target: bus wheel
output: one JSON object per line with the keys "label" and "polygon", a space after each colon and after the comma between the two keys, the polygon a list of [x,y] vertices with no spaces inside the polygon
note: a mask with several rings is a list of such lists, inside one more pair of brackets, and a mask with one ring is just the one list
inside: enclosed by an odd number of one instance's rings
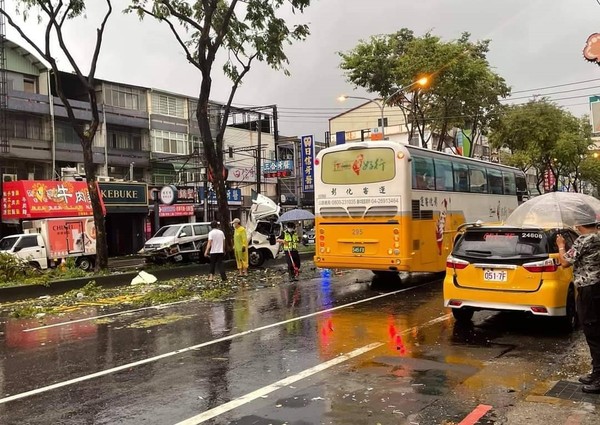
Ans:
{"label": "bus wheel", "polygon": [[398,276],[398,272],[392,271],[388,271],[372,270],[372,271],[376,277],[381,278],[397,278]]}
{"label": "bus wheel", "polygon": [[462,307],[464,308],[456,309],[452,309],[452,313],[454,317],[457,322],[466,322],[471,321],[472,318],[474,314],[474,310],[473,309]]}

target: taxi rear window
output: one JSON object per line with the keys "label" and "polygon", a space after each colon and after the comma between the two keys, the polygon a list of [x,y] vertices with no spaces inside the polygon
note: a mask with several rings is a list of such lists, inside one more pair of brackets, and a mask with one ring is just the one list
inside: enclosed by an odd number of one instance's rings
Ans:
{"label": "taxi rear window", "polygon": [[528,231],[516,230],[514,231],[491,230],[487,231],[468,231],[461,237],[458,240],[453,251],[457,255],[486,258],[487,257],[501,257],[532,256],[546,254],[548,253],[548,242],[546,234],[542,231]]}

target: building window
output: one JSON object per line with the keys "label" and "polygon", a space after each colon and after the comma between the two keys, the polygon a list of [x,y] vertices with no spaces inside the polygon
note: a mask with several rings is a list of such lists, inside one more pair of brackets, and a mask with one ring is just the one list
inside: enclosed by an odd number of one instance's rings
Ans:
{"label": "building window", "polygon": [[31,116],[19,116],[11,117],[9,116],[7,124],[8,136],[11,137],[25,139],[42,140],[42,136],[45,136],[42,126],[42,120],[39,118]]}
{"label": "building window", "polygon": [[[388,127],[388,119],[386,116],[384,119],[384,127]],[[381,117],[380,119],[379,117],[377,126],[380,127],[381,127]]]}
{"label": "building window", "polygon": [[157,93],[152,93],[152,112],[156,114],[164,115],[169,116],[180,118],[187,118],[185,114],[185,108],[186,100],[184,99]]}
{"label": "building window", "polygon": [[187,134],[158,130],[152,130],[152,151],[154,152],[189,155],[190,151],[190,143],[188,140]]}
{"label": "building window", "polygon": [[35,81],[36,80],[24,78],[23,83],[24,91],[28,93],[36,93]]}
{"label": "building window", "polygon": [[142,90],[130,87],[105,84],[104,89],[104,102],[108,105],[121,108],[134,110],[145,111],[146,107],[145,94]]}
{"label": "building window", "polygon": [[108,138],[107,142],[109,148],[127,150],[142,151],[142,137],[140,131],[131,131],[116,129],[108,129]]}
{"label": "building window", "polygon": [[77,134],[73,128],[69,123],[59,121],[55,121],[55,130],[56,142],[59,143],[76,144],[80,144],[80,140]]}

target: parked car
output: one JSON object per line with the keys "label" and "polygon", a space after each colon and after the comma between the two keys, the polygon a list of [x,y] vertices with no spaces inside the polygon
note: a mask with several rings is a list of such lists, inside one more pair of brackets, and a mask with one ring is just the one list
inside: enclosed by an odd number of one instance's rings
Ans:
{"label": "parked car", "polygon": [[206,245],[210,228],[210,223],[206,222],[200,223],[184,223],[164,226],[159,229],[154,236],[145,243],[140,253],[146,256],[149,261],[160,263],[168,261],[179,262],[186,260],[198,260],[203,258],[201,255]]}
{"label": "parked car", "polygon": [[306,246],[311,244],[315,244],[315,233],[314,229],[309,229],[311,230],[305,230],[302,236],[302,244]]}
{"label": "parked car", "polygon": [[466,227],[457,235],[453,249],[447,260],[447,265],[443,288],[445,306],[451,308],[456,321],[469,321],[476,310],[506,310],[527,312],[534,315],[560,317],[564,325],[570,329],[576,326],[575,290],[572,280],[572,268],[564,268],[559,265],[558,250],[555,242],[558,231],[563,235],[569,247],[578,236],[573,230],[566,229],[519,228],[500,225],[496,226],[471,225]]}

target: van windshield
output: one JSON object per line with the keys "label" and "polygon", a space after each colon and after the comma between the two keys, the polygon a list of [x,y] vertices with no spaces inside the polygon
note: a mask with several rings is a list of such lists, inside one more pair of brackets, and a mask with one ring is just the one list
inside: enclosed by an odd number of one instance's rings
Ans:
{"label": "van windshield", "polygon": [[544,255],[548,253],[548,242],[547,237],[544,231],[538,230],[512,229],[508,230],[494,229],[483,229],[474,231],[467,231],[457,242],[452,254],[467,257],[489,258],[493,257],[498,258]]}
{"label": "van windshield", "polygon": [[9,250],[14,246],[18,239],[18,237],[6,237],[0,240],[0,251],[5,251]]}
{"label": "van windshield", "polygon": [[166,226],[159,229],[159,230],[155,235],[155,237],[165,237],[176,236],[179,229],[179,226]]}

